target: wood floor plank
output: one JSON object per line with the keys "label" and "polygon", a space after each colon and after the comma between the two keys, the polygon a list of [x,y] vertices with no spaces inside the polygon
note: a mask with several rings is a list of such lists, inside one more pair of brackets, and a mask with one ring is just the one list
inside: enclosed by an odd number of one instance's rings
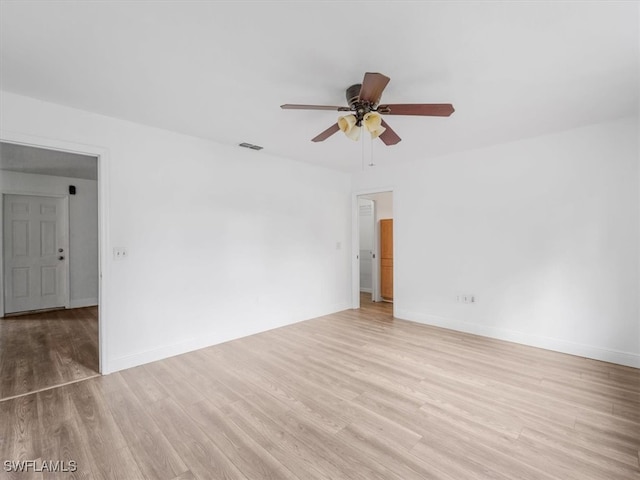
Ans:
{"label": "wood floor plank", "polygon": [[39,416],[37,400],[35,396],[24,396],[0,403],[0,461],[10,461],[33,460],[42,457],[42,440],[40,435]]}
{"label": "wood floor plank", "polygon": [[465,382],[455,382],[448,376],[433,375],[427,378],[419,386],[423,391],[432,392],[443,392],[436,398],[443,399],[451,395],[464,402],[464,398],[470,397],[482,405],[491,404],[495,405],[494,411],[506,417],[516,417],[525,425],[532,423],[536,424],[540,422],[547,423],[551,420],[556,424],[573,428],[575,423],[577,411],[577,407],[553,397],[540,393],[535,386],[525,388],[507,383],[500,379],[484,386],[472,385]]}
{"label": "wood floor plank", "polygon": [[353,403],[345,403],[343,408],[348,410],[347,414],[353,419],[346,428],[355,429],[359,431],[366,431],[370,432],[372,436],[383,439],[385,443],[392,444],[398,449],[409,451],[422,438],[421,434],[417,433],[418,428],[409,428],[391,420],[357,404]]}
{"label": "wood floor plank", "polygon": [[518,440],[504,435],[480,424],[453,416],[441,416],[433,415],[428,418],[428,429],[421,430],[423,437],[411,453],[434,455],[434,461],[440,461],[443,468],[453,460],[461,471],[462,478],[494,478],[540,480],[547,480],[555,477],[539,465],[530,462],[530,458],[514,447]]}
{"label": "wood floor plank", "polygon": [[640,423],[618,417],[612,414],[601,413],[588,410],[578,410],[575,428],[577,431],[586,432],[596,435],[601,438],[609,438],[617,443],[626,445],[631,448],[636,449],[640,448]]}
{"label": "wood floor plank", "polygon": [[38,417],[40,425],[40,430],[43,436],[43,442],[55,435],[56,428],[65,422],[73,421],[75,411],[72,396],[72,389],[68,387],[50,389],[39,392],[35,395],[38,407],[39,413]]}
{"label": "wood floor plank", "polygon": [[328,436],[325,432],[318,429],[302,415],[290,411],[279,417],[279,421],[292,433],[309,447],[316,455],[321,457],[336,468],[339,473],[336,478],[371,480],[404,480],[396,471],[393,465],[385,465],[377,460],[372,462],[361,454],[359,450],[352,445],[336,441],[335,435]]}
{"label": "wood floor plank", "polygon": [[553,435],[527,428],[526,427],[519,438],[525,438],[539,444],[545,444],[549,450],[571,457],[581,464],[592,472],[596,471],[605,478],[616,479],[614,478],[625,479],[640,478],[640,474],[637,470],[636,466],[613,458],[605,452],[600,449],[600,446],[594,445],[593,448],[588,448],[575,442],[574,438],[559,438]]}
{"label": "wood floor plank", "polygon": [[89,452],[93,474],[95,479],[121,479],[144,478],[121,432],[108,408],[101,378],[95,378],[67,386],[73,390],[73,399],[75,411],[74,418],[79,429],[84,443],[90,446]]}
{"label": "wood floor plank", "polygon": [[[276,480],[298,480],[299,478],[258,444],[254,439],[243,431],[220,410],[215,407],[211,402],[205,400],[187,407],[187,413],[203,430],[215,444],[221,448],[238,469],[251,479]],[[210,427],[215,424],[215,428]]]}
{"label": "wood floor plank", "polygon": [[77,423],[73,420],[66,419],[56,424],[54,428],[48,428],[49,435],[46,439],[46,445],[43,450],[43,458],[54,462],[58,461],[62,462],[62,468],[69,470],[68,472],[62,471],[49,472],[43,473],[43,480],[74,479],[92,480],[96,477],[92,468],[93,460],[89,453],[83,432],[79,429]]}
{"label": "wood floor plank", "polygon": [[167,396],[175,398],[180,404],[185,405],[198,402],[204,398],[202,392],[191,384],[188,379],[180,375],[175,375],[171,364],[175,364],[175,359],[167,359],[167,362],[154,362],[143,366],[143,370],[155,378],[156,382],[160,385],[161,389],[165,391]]}
{"label": "wood floor plank", "polygon": [[148,405],[165,398],[169,395],[167,391],[161,383],[145,369],[146,366],[139,366],[119,372],[118,372],[133,393],[143,405]]}
{"label": "wood floor plank", "polygon": [[[247,480],[247,478],[189,416],[182,407],[171,398],[167,398],[154,403],[149,409],[151,415],[171,444],[179,454],[192,473],[198,478],[202,479],[213,478],[223,480]],[[187,406],[194,405],[190,401]]]}
{"label": "wood floor plank", "polygon": [[172,479],[173,480],[197,480],[197,478],[195,477],[191,471],[187,471]]}
{"label": "wood floor plank", "polygon": [[511,457],[486,448],[480,445],[462,441],[448,442],[452,435],[448,434],[444,442],[438,440],[440,436],[433,438],[426,438],[417,443],[410,453],[432,465],[439,470],[448,472],[455,478],[470,478],[476,480],[560,480],[560,478],[546,475],[542,472],[531,468],[519,462],[514,461]]}
{"label": "wood floor plank", "polygon": [[[341,441],[348,444],[361,451],[363,455],[371,461],[380,462],[387,465],[392,465],[395,473],[405,480],[459,480],[447,469],[443,470],[432,463],[428,463],[413,455],[403,447],[378,434],[375,430],[361,424],[353,423],[341,430],[335,437]],[[412,444],[412,450],[416,444]]]}
{"label": "wood floor plank", "polygon": [[618,473],[618,469],[583,461],[579,457],[575,448],[568,453],[556,450],[549,444],[540,442],[523,435],[515,443],[511,452],[522,458],[529,458],[528,462],[535,465],[539,468],[554,472],[559,479],[574,480],[582,480],[586,478],[597,480],[640,480],[640,472],[626,471],[621,477]]}
{"label": "wood floor plank", "polygon": [[115,373],[105,378],[103,383],[108,384],[105,388],[108,392],[106,403],[130,450],[136,452],[135,460],[144,476],[149,479],[169,480],[188,470],[181,458],[149,415],[145,407],[131,391],[125,381],[119,374]]}
{"label": "wood floor plank", "polygon": [[[362,393],[363,390],[346,379],[334,374],[334,372],[324,369],[313,361],[313,359],[308,358],[303,367],[298,368],[296,372],[292,372],[289,376],[297,379],[302,383],[303,378],[305,383],[310,383],[316,387],[313,388],[321,388],[346,401],[351,401]],[[286,362],[288,357],[285,355],[281,355]]]}
{"label": "wood floor plank", "polygon": [[312,395],[302,379],[285,375],[278,378],[278,382],[254,379],[255,389],[260,389],[276,398],[293,410],[307,415],[310,422],[320,429],[334,434],[348,423],[350,419],[346,414],[343,407],[344,403],[341,398],[325,390],[315,388]]}
{"label": "wood floor plank", "polygon": [[[379,465],[374,465],[367,462],[353,454],[353,447],[343,444],[336,444],[333,436],[317,428],[303,416],[277,406],[267,396],[252,396],[247,402],[237,402],[233,407],[244,417],[260,423],[269,437],[277,439],[275,443],[275,451],[285,455],[285,459],[293,454],[303,461],[311,463],[306,466],[320,471],[320,478],[340,478],[357,480],[376,479],[400,479],[396,475]],[[340,453],[336,454],[335,448],[340,448]],[[296,472],[301,479],[305,477]]]}
{"label": "wood floor plank", "polygon": [[43,459],[62,462],[65,467],[70,468],[70,462],[73,461],[75,468],[69,472],[53,472],[43,473],[43,479],[90,479],[94,478],[91,467],[92,463],[83,434],[79,428],[75,418],[75,409],[72,397],[73,392],[70,386],[52,389],[40,392],[35,395],[37,399],[39,411],[40,433],[42,441]]}
{"label": "wood floor plank", "polygon": [[620,405],[614,401],[613,408],[613,415],[622,419],[630,420],[635,423],[640,423],[640,406],[632,405]]}
{"label": "wood floor plank", "polygon": [[257,442],[259,446],[285,466],[301,480],[305,479],[314,480],[323,480],[329,478],[329,474],[311,452],[298,448],[295,442],[290,441],[286,432],[280,431],[277,423],[258,410],[251,408],[243,399],[232,405],[233,412],[229,416],[236,426]]}

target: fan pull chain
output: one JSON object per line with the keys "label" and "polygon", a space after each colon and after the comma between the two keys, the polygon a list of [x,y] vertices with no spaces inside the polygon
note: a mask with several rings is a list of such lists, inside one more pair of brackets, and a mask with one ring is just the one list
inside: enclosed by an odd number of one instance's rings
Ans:
{"label": "fan pull chain", "polygon": [[[363,134],[361,137],[361,154],[362,170],[365,171],[365,159],[366,155],[365,142],[365,137],[368,136]],[[369,163],[366,165],[374,168],[375,164],[373,161],[373,149],[374,141],[373,143],[374,138],[370,136],[369,155]]]}

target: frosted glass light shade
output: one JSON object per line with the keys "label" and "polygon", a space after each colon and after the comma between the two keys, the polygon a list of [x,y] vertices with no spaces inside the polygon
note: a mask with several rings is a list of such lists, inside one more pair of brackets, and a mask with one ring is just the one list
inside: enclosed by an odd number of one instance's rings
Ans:
{"label": "frosted glass light shade", "polygon": [[372,138],[376,138],[386,130],[386,128],[382,127],[382,119],[381,115],[375,112],[370,112],[365,114],[362,122],[364,126],[370,133]]}
{"label": "frosted glass light shade", "polygon": [[357,120],[355,115],[346,115],[348,116],[343,116],[338,119],[338,125],[340,130],[349,138],[355,141],[359,140],[360,132],[360,127],[356,126]]}

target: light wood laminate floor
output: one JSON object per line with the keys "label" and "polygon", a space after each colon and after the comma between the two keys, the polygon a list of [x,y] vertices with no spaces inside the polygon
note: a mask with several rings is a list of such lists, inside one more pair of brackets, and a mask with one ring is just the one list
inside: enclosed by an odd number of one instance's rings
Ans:
{"label": "light wood laminate floor", "polygon": [[[322,317],[142,366],[0,403],[0,460],[40,459],[78,462],[77,478],[106,479],[276,479],[423,480],[427,479],[640,480],[640,370],[634,369],[393,319],[390,304],[373,305],[363,300],[363,308]],[[29,478],[66,478],[33,473]]]}
{"label": "light wood laminate floor", "polygon": [[4,318],[0,318],[0,400],[97,375],[98,369],[98,314],[97,307],[58,310]]}

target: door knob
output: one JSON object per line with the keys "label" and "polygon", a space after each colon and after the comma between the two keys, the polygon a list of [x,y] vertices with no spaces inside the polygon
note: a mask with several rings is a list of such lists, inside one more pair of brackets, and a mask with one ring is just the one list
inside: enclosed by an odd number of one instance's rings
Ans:
{"label": "door knob", "polygon": [[60,260],[64,260],[65,257],[63,256],[59,256],[58,259]]}
{"label": "door knob", "polygon": [[63,248],[59,248],[58,251],[60,253],[64,252],[64,249]]}

